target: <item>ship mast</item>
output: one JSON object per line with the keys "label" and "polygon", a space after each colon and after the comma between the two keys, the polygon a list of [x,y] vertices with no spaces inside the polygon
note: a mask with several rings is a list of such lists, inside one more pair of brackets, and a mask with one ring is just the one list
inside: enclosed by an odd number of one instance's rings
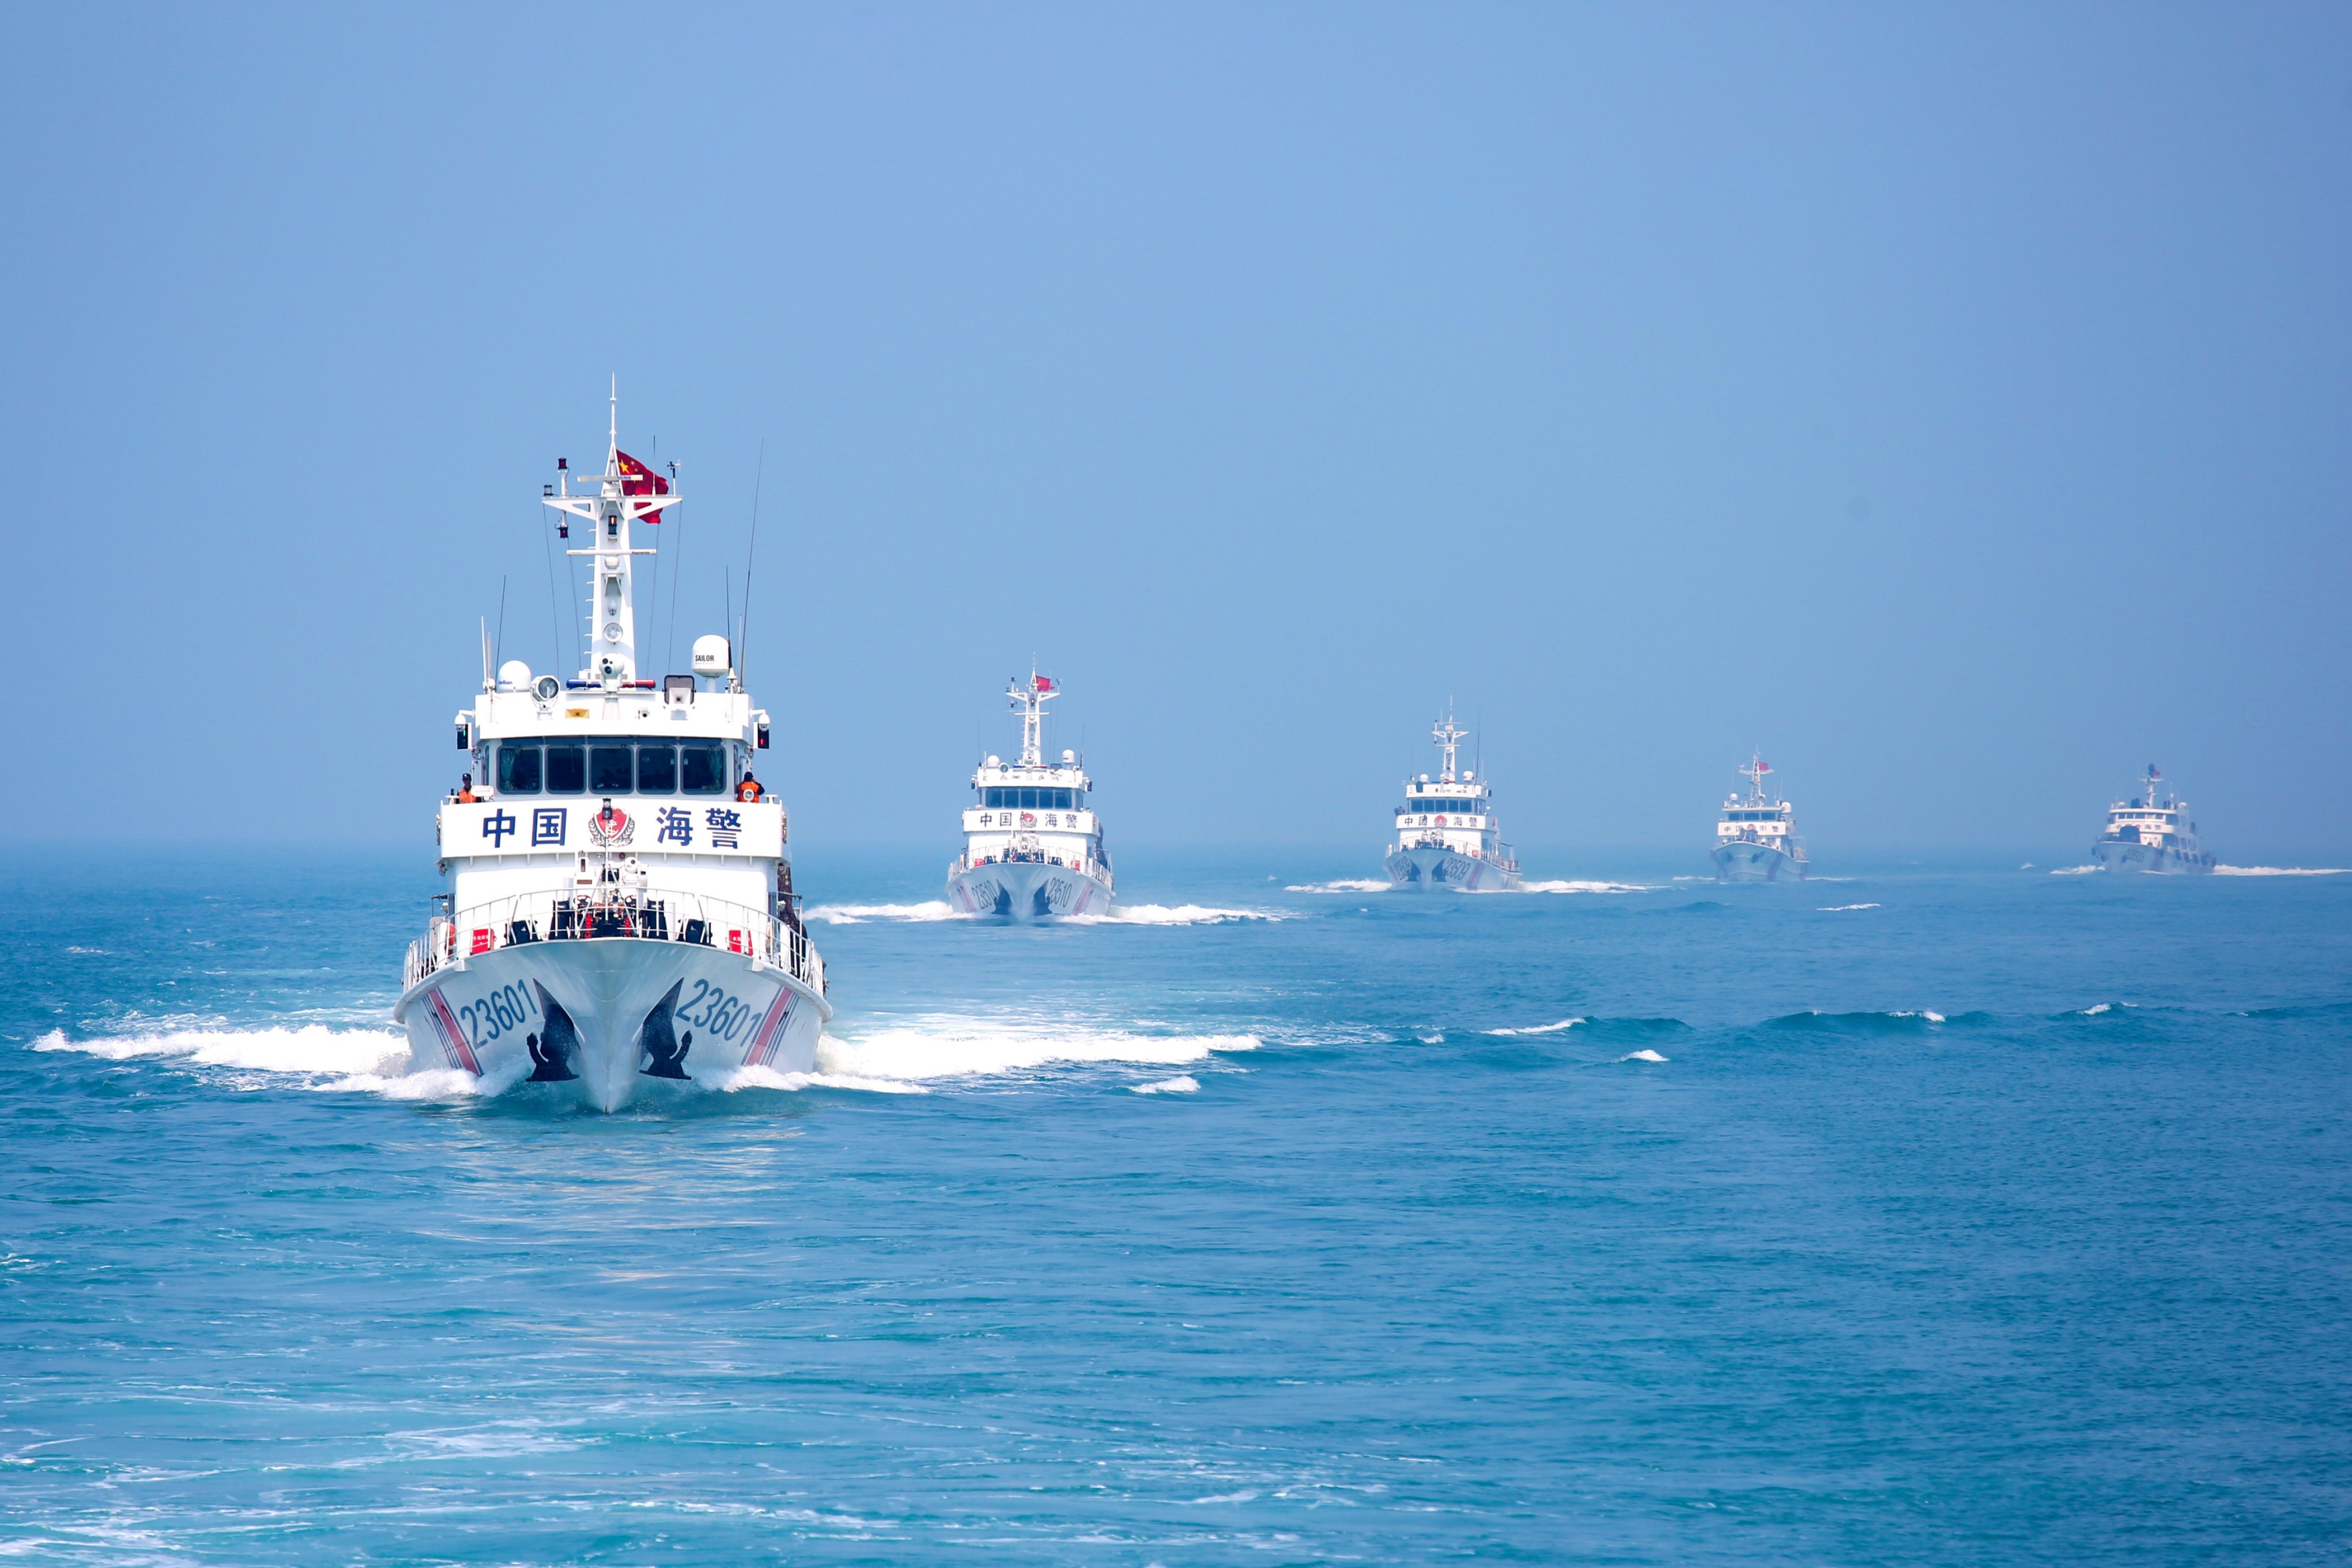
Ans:
{"label": "ship mast", "polygon": [[1769,804],[1760,780],[1771,769],[1761,761],[1760,753],[1756,753],[1748,766],[1736,771],[1751,780],[1751,794],[1748,804],[1754,806]]}
{"label": "ship mast", "polygon": [[1059,694],[1052,678],[1039,675],[1034,667],[1025,685],[1017,675],[1010,681],[1006,694],[1015,710],[1022,714],[1023,741],[1018,765],[1026,768],[1043,767],[1042,735],[1043,704]]}
{"label": "ship mast", "polygon": [[1450,707],[1447,716],[1437,723],[1433,730],[1433,737],[1443,748],[1444,759],[1440,781],[1451,784],[1456,779],[1456,756],[1459,740],[1471,733],[1456,727]]}
{"label": "ship mast", "polygon": [[[611,390],[607,461],[593,492],[572,493],[568,466],[561,474],[561,493],[542,496],[543,504],[586,522],[594,549],[566,550],[567,555],[591,559],[591,590],[587,601],[589,640],[586,664],[579,678],[614,686],[638,677],[635,642],[633,576],[635,557],[656,555],[655,549],[632,548],[632,526],[638,520],[657,521],[656,514],[683,498],[675,493],[630,495],[617,444],[617,377]],[[636,475],[645,489],[656,488],[641,465]]]}

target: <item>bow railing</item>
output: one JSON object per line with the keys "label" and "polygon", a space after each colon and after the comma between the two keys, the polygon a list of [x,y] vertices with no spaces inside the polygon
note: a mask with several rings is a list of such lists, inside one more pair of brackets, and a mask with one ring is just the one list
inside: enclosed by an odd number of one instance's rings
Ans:
{"label": "bow railing", "polygon": [[621,938],[691,943],[737,953],[785,971],[823,995],[825,986],[823,959],[803,928],[754,908],[691,893],[595,887],[571,892],[540,892],[490,901],[431,919],[425,935],[410,945],[404,968],[404,989],[457,960],[537,942]]}

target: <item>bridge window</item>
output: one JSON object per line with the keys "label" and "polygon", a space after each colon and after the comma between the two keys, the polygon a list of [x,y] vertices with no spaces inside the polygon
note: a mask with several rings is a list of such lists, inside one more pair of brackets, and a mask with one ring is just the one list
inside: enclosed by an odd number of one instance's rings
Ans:
{"label": "bridge window", "polygon": [[677,789],[677,764],[676,747],[669,746],[647,746],[639,747],[637,758],[638,793],[671,795]]}
{"label": "bridge window", "polygon": [[681,780],[684,794],[721,795],[728,789],[727,766],[722,747],[715,744],[689,744],[679,747]]}
{"label": "bridge window", "polygon": [[1085,809],[1081,792],[1071,789],[1031,788],[1006,788],[982,789],[981,805],[989,810],[1007,810],[1066,811]]}
{"label": "bridge window", "polygon": [[586,781],[586,748],[580,746],[548,746],[545,755],[545,782],[548,792],[553,794],[580,794],[584,792]]}
{"label": "bridge window", "polygon": [[497,789],[500,794],[538,794],[541,787],[541,751],[540,746],[502,744],[499,747]]}
{"label": "bridge window", "polygon": [[595,746],[590,751],[590,791],[600,795],[634,793],[635,777],[633,748],[622,746]]}

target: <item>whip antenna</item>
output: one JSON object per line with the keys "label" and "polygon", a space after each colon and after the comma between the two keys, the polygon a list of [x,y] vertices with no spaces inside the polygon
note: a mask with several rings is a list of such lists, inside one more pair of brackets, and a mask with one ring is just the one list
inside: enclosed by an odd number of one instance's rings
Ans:
{"label": "whip antenna", "polygon": [[735,662],[738,688],[740,689],[747,663],[743,651],[748,644],[748,624],[753,566],[756,555],[756,543],[761,486],[764,469],[764,438],[760,444],[758,464],[755,472],[755,486],[749,549],[747,552],[746,597],[742,616],[742,638],[738,643]]}

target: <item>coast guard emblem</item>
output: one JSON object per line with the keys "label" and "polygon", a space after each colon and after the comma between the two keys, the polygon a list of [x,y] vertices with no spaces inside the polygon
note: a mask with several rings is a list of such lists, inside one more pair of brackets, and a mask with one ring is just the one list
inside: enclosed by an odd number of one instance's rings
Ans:
{"label": "coast guard emblem", "polygon": [[634,837],[635,822],[628,814],[615,808],[610,800],[605,800],[602,808],[590,821],[589,828],[591,839],[597,846],[609,848],[628,845]]}

